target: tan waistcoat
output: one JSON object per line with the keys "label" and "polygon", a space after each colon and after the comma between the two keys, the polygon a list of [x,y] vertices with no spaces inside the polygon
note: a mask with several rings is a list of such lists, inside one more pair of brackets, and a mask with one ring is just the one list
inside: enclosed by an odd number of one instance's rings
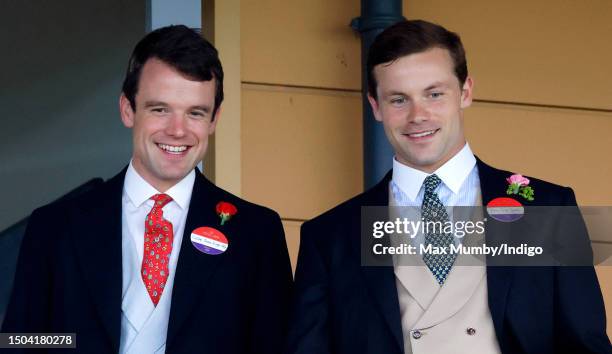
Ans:
{"label": "tan waistcoat", "polygon": [[[424,354],[451,353],[455,354],[470,353],[495,354],[501,352],[497,341],[491,316],[488,305],[487,290],[486,267],[483,263],[467,266],[457,265],[452,268],[443,286],[439,285],[430,271],[424,263],[420,255],[406,256],[401,257],[415,257],[407,263],[416,265],[410,266],[395,265],[394,269],[399,302],[405,354]],[[472,264],[475,262],[463,262],[461,258],[472,256],[459,254],[455,264]],[[390,206],[396,205],[392,193],[390,193]]]}

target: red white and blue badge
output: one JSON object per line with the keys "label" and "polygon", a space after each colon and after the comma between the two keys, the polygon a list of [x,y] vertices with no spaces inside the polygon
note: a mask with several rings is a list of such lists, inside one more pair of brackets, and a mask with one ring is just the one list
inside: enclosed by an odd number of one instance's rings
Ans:
{"label": "red white and blue badge", "polygon": [[498,221],[505,222],[511,222],[516,221],[523,217],[524,213],[524,208],[521,203],[514,199],[506,197],[500,197],[492,200],[487,204],[486,209],[488,214],[493,218]]}
{"label": "red white and blue badge", "polygon": [[224,253],[228,248],[229,244],[225,235],[215,228],[207,227],[200,227],[192,231],[191,238],[192,245],[200,252],[211,255],[218,255]]}

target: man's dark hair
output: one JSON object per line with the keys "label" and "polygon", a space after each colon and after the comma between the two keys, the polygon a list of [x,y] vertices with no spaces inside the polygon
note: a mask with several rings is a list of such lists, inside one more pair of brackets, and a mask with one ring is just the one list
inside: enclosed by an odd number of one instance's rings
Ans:
{"label": "man's dark hair", "polygon": [[216,49],[196,31],[183,25],[174,25],[157,29],[149,33],[136,45],[130,58],[122,89],[123,93],[129,101],[133,110],[136,110],[135,97],[138,91],[139,81],[143,67],[148,59],[154,58],[158,59],[171,66],[187,77],[200,81],[208,81],[214,78],[216,83],[216,87],[214,107],[212,114],[213,119],[223,100],[223,71]]}
{"label": "man's dark hair", "polygon": [[455,33],[451,32],[439,25],[421,20],[413,20],[409,21],[401,21],[387,28],[376,37],[368,52],[367,65],[368,89],[371,96],[377,98],[376,90],[377,84],[374,74],[374,67],[379,64],[388,63],[411,54],[420,53],[433,48],[439,48],[448,50],[453,61],[455,74],[458,79],[461,86],[464,84],[468,74],[465,52],[459,36]]}

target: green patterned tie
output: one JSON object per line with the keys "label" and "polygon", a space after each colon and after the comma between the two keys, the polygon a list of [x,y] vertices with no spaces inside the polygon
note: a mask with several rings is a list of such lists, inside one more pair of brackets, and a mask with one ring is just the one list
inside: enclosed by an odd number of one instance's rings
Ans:
{"label": "green patterned tie", "polygon": [[[440,249],[445,248],[448,254],[435,254],[432,252],[424,253],[423,258],[424,262],[428,267],[440,285],[443,285],[452,266],[457,255],[450,252],[450,245],[454,243],[452,234],[442,232],[449,218],[445,208],[438,196],[434,191],[440,185],[441,179],[434,174],[427,177],[423,183],[425,190],[421,212],[423,221],[427,227],[425,234],[425,246],[433,245],[432,249]],[[432,227],[429,222],[436,222],[436,227]]]}

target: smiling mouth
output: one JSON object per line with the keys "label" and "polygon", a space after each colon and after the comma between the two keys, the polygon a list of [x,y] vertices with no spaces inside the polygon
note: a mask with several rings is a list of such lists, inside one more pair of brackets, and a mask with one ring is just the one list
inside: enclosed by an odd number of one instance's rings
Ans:
{"label": "smiling mouth", "polygon": [[413,139],[420,139],[432,136],[433,135],[439,131],[440,130],[439,128],[437,129],[424,131],[413,133],[403,134],[406,136]]}
{"label": "smiling mouth", "polygon": [[172,145],[162,144],[157,144],[158,147],[165,152],[170,154],[177,155],[183,154],[189,147],[185,145],[176,146]]}

